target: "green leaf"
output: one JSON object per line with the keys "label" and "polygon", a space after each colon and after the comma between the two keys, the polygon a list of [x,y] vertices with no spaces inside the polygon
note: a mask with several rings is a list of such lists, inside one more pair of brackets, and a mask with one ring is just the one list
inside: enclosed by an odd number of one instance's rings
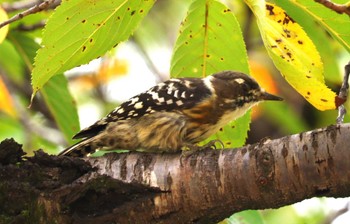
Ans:
{"label": "green leaf", "polygon": [[[180,30],[180,34],[176,42],[171,63],[171,73],[172,77],[202,77],[225,70],[236,70],[249,74],[249,68],[245,46],[239,25],[236,19],[230,10],[226,6],[219,2],[214,0],[195,0],[191,5],[187,16],[184,21]],[[248,112],[246,115],[226,126],[224,130],[211,138],[220,139],[229,147],[237,147],[243,145],[247,136],[250,120],[250,115]]]}
{"label": "green leaf", "polygon": [[75,102],[69,92],[67,79],[62,75],[57,75],[50,79],[44,87],[42,88],[41,93],[45,100],[50,110],[53,115],[58,126],[63,133],[67,142],[71,144],[76,142],[72,140],[72,136],[77,133],[80,129],[79,120],[76,108]]}
{"label": "green leaf", "polygon": [[57,8],[55,12],[49,19],[43,34],[42,47],[38,52],[35,61],[35,66],[32,73],[32,77],[33,95],[53,76],[72,68],[85,63],[102,55],[112,48],[112,47],[128,38],[139,23],[153,5],[154,0],[117,0],[113,1],[107,0],[93,1],[78,0],[74,1],[63,1],[61,5]]}
{"label": "green leaf", "polygon": [[[346,50],[350,53],[350,20],[348,15],[344,14],[339,14],[324,6],[312,0],[294,0],[290,2],[306,12],[312,16],[317,22],[319,24],[331,34],[333,38],[343,45]],[[348,2],[348,0],[338,0],[337,3],[340,4],[344,4]]]}
{"label": "green leaf", "polygon": [[236,19],[230,10],[223,4],[214,0],[196,0],[191,5],[187,16],[182,25],[179,36],[176,42],[171,63],[171,73],[172,77],[203,77],[224,70],[238,70],[245,73],[249,73],[249,69],[248,65],[247,56],[241,30]]}
{"label": "green leaf", "polygon": [[251,223],[258,224],[264,224],[264,221],[259,211],[255,210],[248,210],[244,211],[236,213],[230,217],[219,223],[222,224],[253,224]]}
{"label": "green leaf", "polygon": [[24,66],[23,61],[19,54],[17,52],[12,43],[7,39],[2,43],[0,45],[0,49],[1,55],[6,55],[6,57],[0,57],[0,67],[5,71],[9,78],[16,82],[17,83],[22,83],[24,78],[23,76],[24,72]]}
{"label": "green leaf", "polygon": [[[78,116],[76,106],[74,100],[71,95],[69,91],[66,78],[61,74],[51,79],[48,83],[42,90],[42,94],[47,105],[56,122],[57,125],[63,133],[67,142],[72,143],[71,137],[80,130]],[[32,69],[32,65],[36,51],[39,49],[39,45],[31,38],[21,33],[15,33],[15,32],[11,34],[10,39],[12,43],[15,47],[25,62],[29,71]]]}

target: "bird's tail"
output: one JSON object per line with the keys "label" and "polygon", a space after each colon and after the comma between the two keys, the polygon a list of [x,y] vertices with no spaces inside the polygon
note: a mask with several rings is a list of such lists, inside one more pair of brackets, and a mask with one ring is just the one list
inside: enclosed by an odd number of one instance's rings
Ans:
{"label": "bird's tail", "polygon": [[65,149],[57,155],[59,156],[63,156],[82,157],[87,156],[95,152],[97,148],[92,145],[94,144],[90,144],[93,142],[94,138],[87,138]]}

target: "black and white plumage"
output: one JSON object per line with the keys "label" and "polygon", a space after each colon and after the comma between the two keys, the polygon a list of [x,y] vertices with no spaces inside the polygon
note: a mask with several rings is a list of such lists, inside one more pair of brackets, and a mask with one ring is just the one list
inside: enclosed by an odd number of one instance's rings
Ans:
{"label": "black and white plumage", "polygon": [[135,150],[140,149],[151,152],[172,152],[180,150],[184,147],[195,144],[209,137],[229,122],[241,116],[252,106],[263,100],[281,100],[281,98],[268,93],[261,89],[255,80],[243,73],[231,71],[225,71],[203,78],[183,78],[171,79],[159,84],[121,104],[106,116],[89,127],[82,130],[72,138],[77,139],[82,138],[82,141],[64,150],[60,155],[82,156],[94,152],[98,149],[120,149]]}

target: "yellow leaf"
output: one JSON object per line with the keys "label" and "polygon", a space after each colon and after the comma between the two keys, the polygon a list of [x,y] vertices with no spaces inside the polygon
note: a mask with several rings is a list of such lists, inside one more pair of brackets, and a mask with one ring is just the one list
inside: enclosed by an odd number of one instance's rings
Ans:
{"label": "yellow leaf", "polygon": [[265,14],[257,4],[252,5],[252,2],[247,0],[247,4],[251,7],[257,18],[260,31],[265,45],[271,58],[284,77],[293,88],[297,91],[310,103],[316,108],[320,110],[325,110],[336,109],[336,94],[325,85],[323,74],[323,64],[316,48],[300,25],[287,15],[285,11],[279,7],[270,3],[266,3]]}
{"label": "yellow leaf", "polygon": [[[9,26],[7,25],[1,28],[0,29],[0,43],[2,43],[4,39],[5,39],[8,32],[8,28]],[[8,20],[8,18],[7,14],[0,5],[0,23],[4,21]]]}
{"label": "yellow leaf", "polygon": [[17,118],[17,114],[13,105],[12,99],[10,94],[5,85],[1,77],[0,78],[0,111],[2,111],[7,114],[15,118],[16,116]]}
{"label": "yellow leaf", "polygon": [[128,70],[128,64],[127,60],[123,59],[111,58],[106,58],[102,63],[98,73],[99,82],[104,83],[106,83],[110,81],[111,79],[122,76],[127,74]]}
{"label": "yellow leaf", "polygon": [[76,88],[78,88],[82,90],[88,90],[96,88],[96,86],[101,85],[107,84],[107,83],[116,78],[123,76],[127,74],[129,69],[129,64],[127,60],[125,59],[112,58],[106,57],[102,62],[100,67],[97,71],[92,73],[88,73],[75,77],[71,80],[71,84],[76,84]]}

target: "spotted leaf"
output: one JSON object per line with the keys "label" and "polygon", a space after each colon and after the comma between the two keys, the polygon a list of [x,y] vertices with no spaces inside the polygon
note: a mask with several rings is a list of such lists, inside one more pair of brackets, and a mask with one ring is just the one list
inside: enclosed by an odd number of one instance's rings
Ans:
{"label": "spotted leaf", "polygon": [[293,86],[295,90],[299,92],[304,98],[316,108],[320,110],[328,110],[336,108],[336,94],[325,85],[323,74],[323,65],[317,49],[300,25],[293,20],[284,10],[279,7],[269,3],[264,4],[253,4],[257,1],[251,1],[247,0],[248,5],[251,7],[258,21],[258,25],[265,45],[271,58],[272,58],[275,64],[289,84]]}
{"label": "spotted leaf", "polygon": [[111,1],[107,0],[93,1],[78,0],[74,1],[62,1],[62,3],[48,21],[43,34],[42,47],[38,52],[35,58],[35,65],[32,74],[33,95],[53,76],[60,73],[77,66],[88,62],[97,57],[101,56],[117,44],[127,39],[152,6],[155,1],[141,0],[119,0]]}

